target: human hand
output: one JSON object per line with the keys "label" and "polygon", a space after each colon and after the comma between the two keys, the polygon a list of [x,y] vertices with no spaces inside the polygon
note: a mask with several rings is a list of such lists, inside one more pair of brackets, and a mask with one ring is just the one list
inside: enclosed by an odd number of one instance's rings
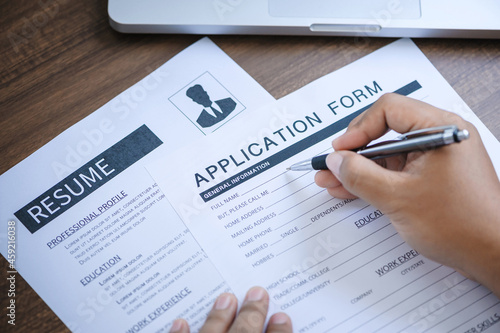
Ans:
{"label": "human hand", "polygon": [[[326,161],[330,171],[321,171],[316,174],[316,184],[327,189],[333,197],[346,198],[359,197],[370,203],[387,215],[404,240],[425,256],[457,270],[485,285],[500,297],[500,182],[475,127],[455,114],[441,110],[422,102],[395,94],[385,94],[371,108],[352,121],[345,134],[333,141],[332,145],[336,152],[329,155]],[[449,145],[432,151],[410,153],[405,156],[386,158],[384,167],[349,150],[366,145],[373,140],[383,135],[389,128],[402,133],[424,128],[453,124],[470,132],[470,138],[458,144]]]}
{"label": "human hand", "polygon": [[[269,301],[269,297],[266,291],[260,287],[253,287],[248,291],[244,301],[238,314],[236,314],[238,305],[237,299],[233,294],[225,293],[220,295],[216,300],[212,309],[208,315],[206,320],[199,332],[202,333],[243,332],[250,333],[261,333],[263,330],[268,309]],[[292,326],[290,318],[285,313],[275,313],[270,319],[265,333],[292,333]],[[188,323],[183,319],[176,319],[173,324],[170,331],[172,333],[189,333],[190,329]]]}

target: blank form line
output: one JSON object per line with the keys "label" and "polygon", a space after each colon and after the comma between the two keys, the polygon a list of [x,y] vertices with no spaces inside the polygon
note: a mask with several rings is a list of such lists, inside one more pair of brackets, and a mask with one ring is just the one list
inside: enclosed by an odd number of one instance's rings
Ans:
{"label": "blank form line", "polygon": [[285,171],[270,179],[262,183],[247,191],[241,194],[241,196],[243,196],[256,189],[262,186],[267,183],[268,183],[277,178],[288,172],[289,171]]}
{"label": "blank form line", "polygon": [[[447,320],[452,317],[463,311],[468,307],[480,301],[491,294],[491,292],[489,292],[489,293],[478,299],[464,308],[457,312],[450,315],[434,325],[428,328],[427,330],[423,331],[424,332],[428,331],[433,328]],[[477,285],[477,286],[456,298],[456,299],[448,303],[447,305],[453,302],[467,294],[472,291],[480,287],[480,285]],[[440,309],[443,307],[439,308]]]}
{"label": "blank form line", "polygon": [[365,311],[375,305],[389,297],[393,295],[397,292],[405,288],[411,284],[424,277],[433,272],[439,268],[443,266],[441,265],[424,274],[418,277],[406,284],[397,289],[393,292],[380,299],[376,302],[370,305],[365,308],[354,314],[342,321],[326,330],[324,331],[326,332],[330,331],[357,316],[361,313]]}
{"label": "blank form line", "polygon": [[[391,225],[391,223],[389,223],[384,226],[371,233],[355,242],[342,249],[328,257],[321,261],[313,265],[302,271],[302,273],[303,273],[320,264],[328,260],[334,256],[348,249],[362,241],[378,232],[379,231]],[[392,234],[391,237],[393,236]]]}
{"label": "blank form line", "polygon": [[301,226],[301,230],[302,230],[312,225],[312,223],[310,223],[306,225],[302,227]]}
{"label": "blank form line", "polygon": [[293,206],[291,207],[286,209],[278,214],[279,215],[280,215],[296,207],[306,201],[311,199],[317,195],[327,190],[325,189],[321,189],[320,191],[316,193],[305,199],[304,200],[297,203]]}
{"label": "blank form line", "polygon": [[[433,311],[429,312],[424,316],[420,318],[419,319],[419,320],[405,327],[398,332],[399,333],[404,331],[408,328],[412,326],[418,322],[424,319],[433,313],[437,311],[443,307],[448,305],[472,291],[481,286],[478,284],[473,288],[464,293],[448,303],[438,308]],[[462,282],[466,280],[466,278],[459,283],[454,286],[452,287],[454,287]],[[439,294],[435,296],[432,299],[436,298]],[[442,321],[433,326],[434,327],[435,326],[442,322]],[[426,331],[432,328],[432,327],[431,327],[426,330]],[[449,318],[450,317],[443,319],[445,320]],[[455,313],[451,315],[451,316],[455,315]],[[473,304],[476,302],[472,303]]]}
{"label": "blank form line", "polygon": [[280,226],[276,227],[275,230],[276,230],[298,219],[305,215],[306,215],[317,208],[330,201],[335,200],[335,198],[331,198],[315,207],[306,212],[291,220],[285,223]]}
{"label": "blank form line", "polygon": [[316,236],[326,230],[345,220],[350,217],[369,206],[370,205],[366,205],[366,206],[351,214],[347,216],[335,223],[321,230],[307,238],[296,244],[292,246],[277,254],[276,256],[278,256],[299,245]]}
{"label": "blank form line", "polygon": [[314,182],[313,182],[309,184],[288,195],[281,199],[266,207],[266,209],[268,209],[278,203],[294,195],[300,191],[314,184]]}
{"label": "blank form line", "polygon": [[[425,290],[442,281],[452,275],[457,273],[453,271],[447,275],[431,284],[407,297],[403,300],[395,304],[391,307],[380,313],[376,316],[370,319],[359,326],[350,331],[350,333],[360,328],[368,323],[384,314],[413,297],[419,294]],[[403,314],[398,317],[387,323],[383,326],[372,332],[377,332],[410,313],[424,304],[428,302],[437,296],[442,294],[448,291],[452,288],[466,280],[465,277],[464,279],[444,290],[440,293],[432,296],[409,310]]]}
{"label": "blank form line", "polygon": [[273,193],[278,190],[284,187],[301,178],[305,176],[311,172],[312,171],[307,171],[309,172],[306,172],[300,176],[279,187],[271,191],[271,193]]}
{"label": "blank form line", "polygon": [[[486,309],[475,316],[463,322],[446,333],[449,333],[455,331],[456,329],[469,321],[478,317],[487,311],[496,306],[500,304],[500,301],[494,304]],[[490,325],[488,328],[491,327]]]}
{"label": "blank form line", "polygon": [[[351,260],[368,251],[396,235],[398,233],[396,233],[392,235],[383,240],[369,248],[365,250],[341,264],[336,266],[335,268],[336,268],[345,263]],[[338,282],[340,280],[356,271],[361,268],[362,268],[368,264],[368,263],[366,263],[362,265],[334,281],[334,282]],[[389,252],[402,245],[406,243],[404,242],[399,243],[399,244],[380,255],[370,261],[369,263],[381,257]]]}
{"label": "blank form line", "polygon": [[272,246],[276,244],[277,243],[278,243],[282,241],[282,239],[280,239],[270,244]]}

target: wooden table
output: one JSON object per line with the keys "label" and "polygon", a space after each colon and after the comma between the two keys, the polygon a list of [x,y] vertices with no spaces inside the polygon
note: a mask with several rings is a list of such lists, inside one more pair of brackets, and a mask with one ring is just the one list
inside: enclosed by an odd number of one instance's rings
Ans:
{"label": "wooden table", "polygon": [[[69,127],[82,119],[142,78],[201,37],[192,35],[123,35],[109,28],[107,15],[107,1],[86,1],[52,0],[34,1],[22,0],[12,1],[2,0],[0,7],[2,12],[0,123],[0,173],[3,173],[34,152]],[[270,36],[209,36],[219,46],[276,98],[284,96],[316,79],[341,67],[393,41],[388,39]],[[428,39],[414,41],[459,94],[476,113],[496,137],[500,139],[500,42],[496,40],[455,40]],[[67,332],[67,328],[24,280],[18,276],[16,289],[16,329],[25,332]],[[0,290],[2,314],[0,324],[0,332],[14,331],[6,322],[5,309],[7,302],[6,260],[1,258]],[[4,228],[6,221],[0,221]]]}

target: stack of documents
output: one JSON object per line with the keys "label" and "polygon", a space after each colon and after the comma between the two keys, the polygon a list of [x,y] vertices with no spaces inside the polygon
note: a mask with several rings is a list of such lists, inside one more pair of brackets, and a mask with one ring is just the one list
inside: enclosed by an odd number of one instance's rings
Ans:
{"label": "stack of documents", "polygon": [[[250,286],[261,285],[269,291],[271,299],[270,312],[284,311],[290,315],[296,332],[438,332],[478,330],[496,324],[500,311],[500,302],[490,291],[449,268],[427,259],[403,241],[382,212],[360,200],[342,200],[334,198],[313,183],[314,173],[286,173],[286,166],[331,150],[331,140],[343,132],[350,121],[386,92],[396,92],[457,113],[477,127],[496,168],[500,171],[499,143],[411,41],[401,39],[276,101],[213,43],[205,37],[11,169],[0,177],[0,219],[16,224],[16,269],[73,332],[113,331],[122,332],[166,332],[175,318],[184,317],[196,332],[216,298],[223,291],[233,291],[241,300]],[[7,229],[1,230],[2,254],[7,257]]]}

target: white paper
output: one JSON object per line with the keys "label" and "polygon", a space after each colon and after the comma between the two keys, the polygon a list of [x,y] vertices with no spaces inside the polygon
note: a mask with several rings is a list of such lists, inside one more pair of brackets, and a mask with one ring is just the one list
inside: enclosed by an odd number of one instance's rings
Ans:
{"label": "white paper", "polygon": [[252,285],[261,285],[269,291],[271,299],[270,313],[284,311],[290,315],[296,332],[432,332],[465,331],[498,323],[500,309],[499,300],[487,289],[424,257],[404,243],[383,213],[359,199],[354,201],[335,199],[313,183],[314,172],[305,173],[285,171],[291,164],[331,151],[331,140],[342,132],[354,114],[364,109],[384,93],[395,91],[457,113],[477,126],[498,170],[500,165],[499,143],[447,83],[411,41],[402,39],[316,81],[265,108],[249,113],[235,122],[233,127],[222,130],[206,140],[182,149],[169,157],[184,167],[176,169],[166,161],[156,161],[148,167],[167,197],[228,283],[241,299]]}
{"label": "white paper", "polygon": [[[216,296],[229,288],[169,204],[145,168],[145,164],[187,144],[231,125],[232,121],[260,105],[272,101],[272,97],[206,37],[187,49],[92,114],[63,133],[0,177],[0,214],[3,226],[0,231],[2,254],[7,258],[7,223],[15,220],[15,268],[72,331],[79,332],[159,332],[167,330],[175,318],[185,317],[195,330],[201,325]],[[198,101],[207,104],[207,97],[223,116],[212,124],[198,123],[198,117],[205,108],[186,95],[186,90],[198,84]],[[24,209],[26,222],[33,226],[33,234],[14,214]],[[95,189],[92,193],[73,205],[76,200]],[[120,166],[128,160],[129,165],[119,172]],[[66,184],[73,190],[74,195],[69,194]],[[201,86],[209,97],[204,96]],[[140,154],[149,145],[148,150]]]}

